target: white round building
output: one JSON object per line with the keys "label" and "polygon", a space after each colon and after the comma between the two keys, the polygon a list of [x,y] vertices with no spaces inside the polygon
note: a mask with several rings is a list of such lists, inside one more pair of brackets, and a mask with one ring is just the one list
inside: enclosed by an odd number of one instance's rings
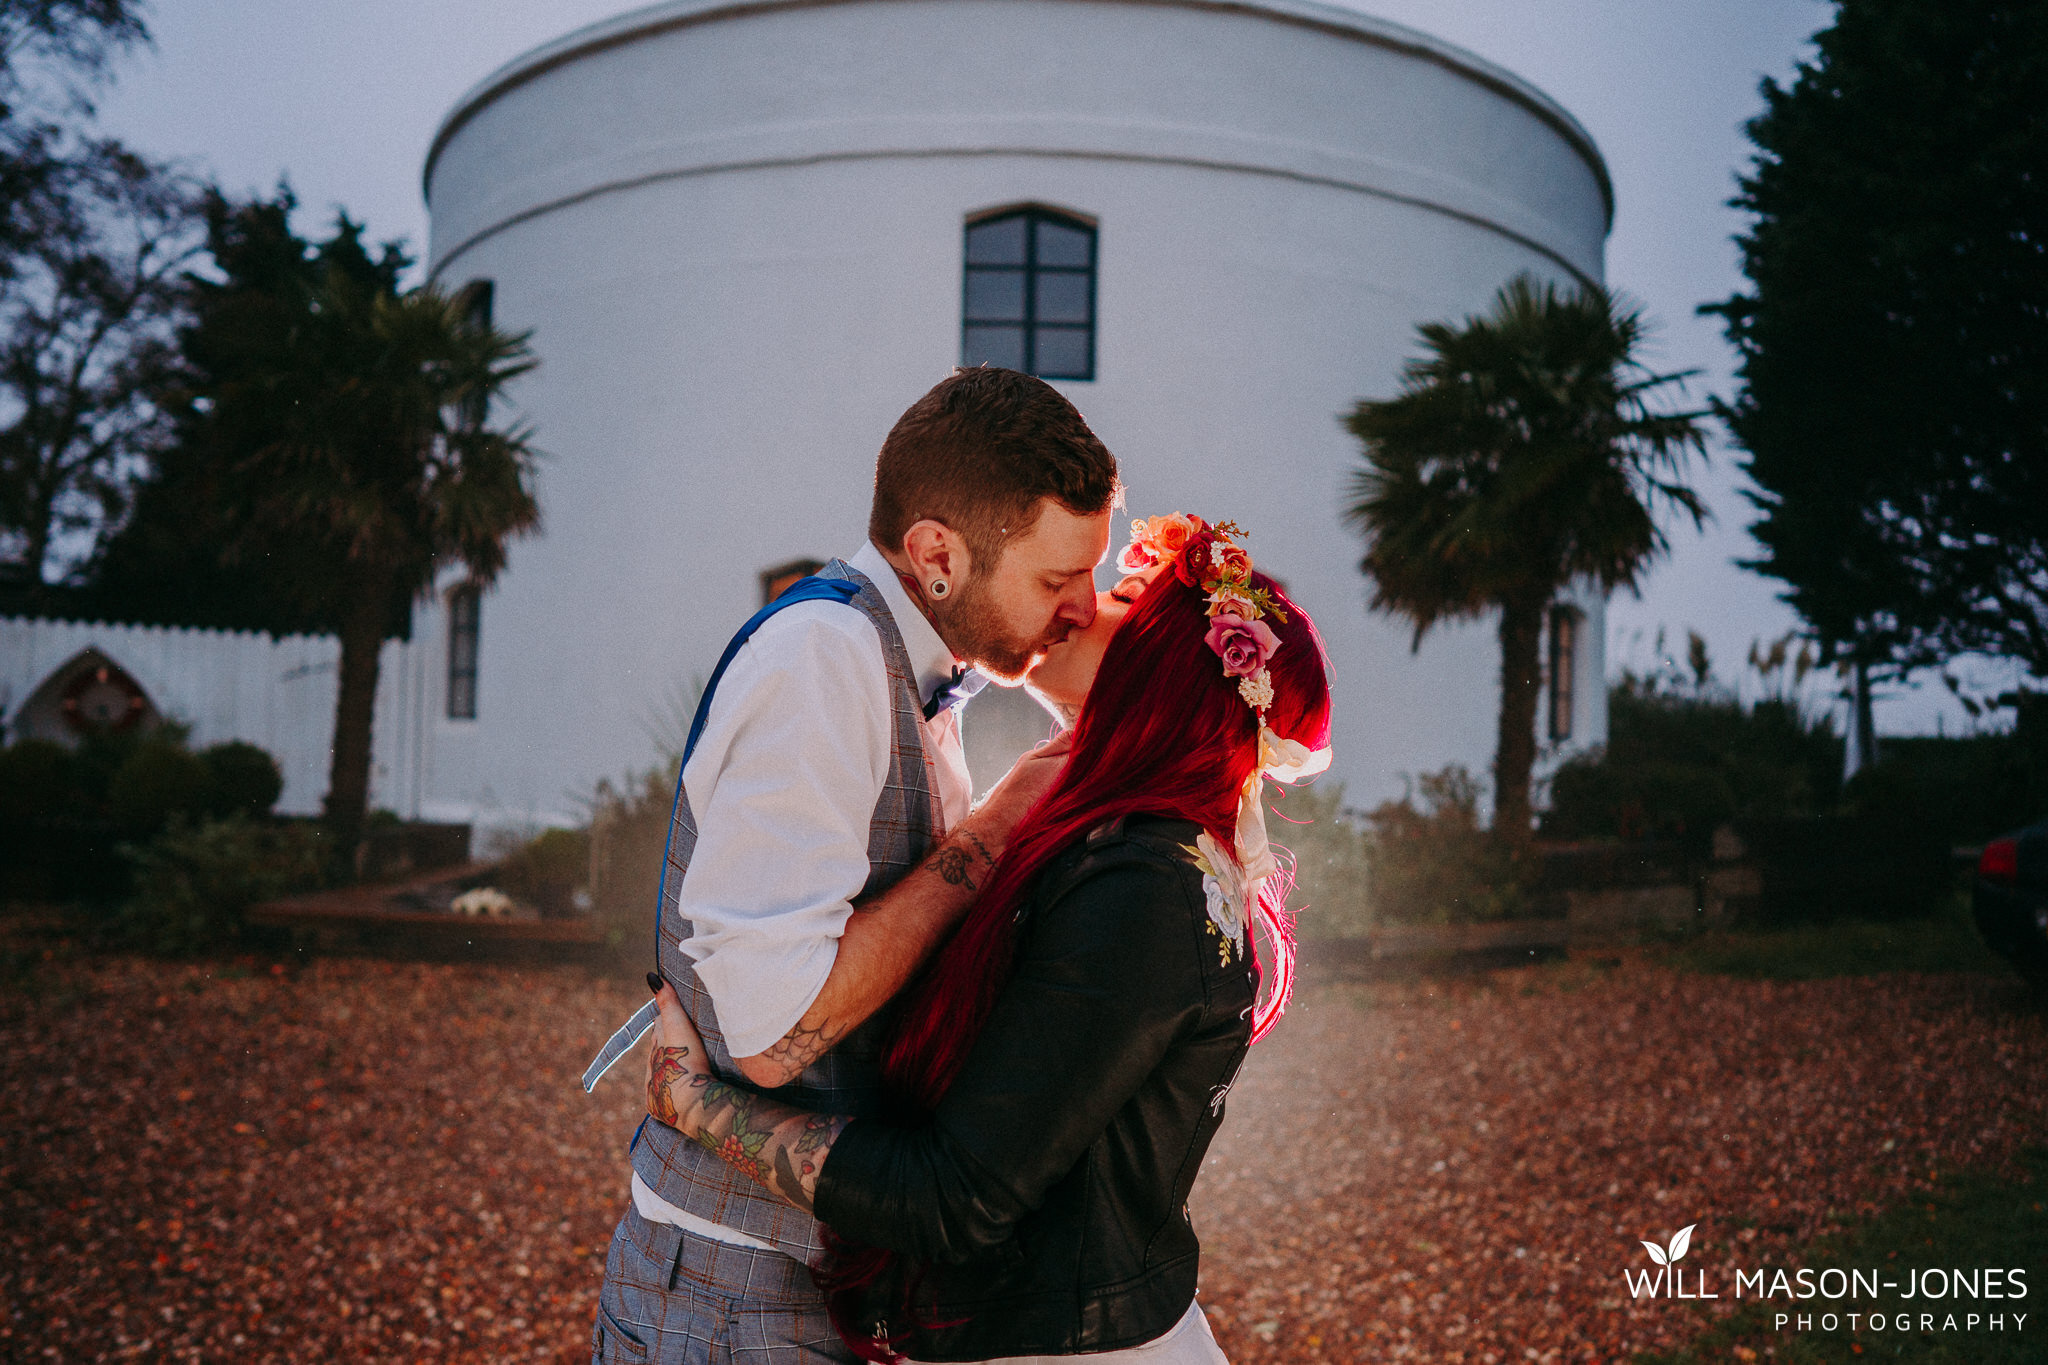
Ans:
{"label": "white round building", "polygon": [[[855,549],[863,535],[875,451],[897,414],[955,364],[988,362],[1032,370],[1059,385],[1121,460],[1134,514],[1183,509],[1240,522],[1254,551],[1320,622],[1337,673],[1336,772],[1357,804],[1399,793],[1403,773],[1491,763],[1499,655],[1489,623],[1439,630],[1413,655],[1406,625],[1370,614],[1342,504],[1360,452],[1338,420],[1358,398],[1392,396],[1419,322],[1477,312],[1512,275],[1599,281],[1612,193],[1597,149],[1569,114],[1515,76],[1413,30],[1300,0],[672,0],[572,34],[508,64],[461,99],[440,128],[426,166],[433,276],[447,288],[483,280],[498,324],[531,331],[542,365],[514,394],[543,448],[544,535],[515,545],[507,573],[481,603],[457,595],[424,608],[403,733],[380,736],[380,800],[433,818],[558,819],[601,777],[651,765],[659,733],[780,570]],[[1556,637],[1544,741],[1571,747],[1603,737],[1602,602],[1589,596]],[[994,688],[967,715],[978,778],[1023,722]]]}

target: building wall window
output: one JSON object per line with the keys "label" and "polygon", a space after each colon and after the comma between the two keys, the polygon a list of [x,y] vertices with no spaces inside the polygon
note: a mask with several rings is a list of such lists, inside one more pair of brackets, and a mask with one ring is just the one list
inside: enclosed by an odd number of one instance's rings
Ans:
{"label": "building wall window", "polygon": [[1095,303],[1096,227],[1083,219],[1041,208],[1005,210],[966,224],[962,344],[962,364],[970,367],[983,364],[1019,370],[1046,379],[1093,380],[1095,371]]}
{"label": "building wall window", "polygon": [[1551,612],[1549,638],[1548,709],[1550,738],[1554,743],[1572,738],[1574,727],[1575,664],[1582,617],[1575,608],[1558,607]]}
{"label": "building wall window", "polygon": [[[486,277],[470,280],[459,290],[457,298],[466,320],[473,326],[488,327],[494,323],[494,282]],[[457,418],[465,430],[476,431],[483,427],[488,417],[488,397],[480,394],[462,399]]]}
{"label": "building wall window", "polygon": [[454,720],[474,720],[477,716],[477,693],[481,592],[476,586],[465,585],[454,589],[448,596],[448,661],[447,718]]}
{"label": "building wall window", "polygon": [[761,571],[760,576],[762,602],[764,606],[778,598],[794,584],[804,578],[814,574],[823,567],[823,562],[812,558],[802,558]]}

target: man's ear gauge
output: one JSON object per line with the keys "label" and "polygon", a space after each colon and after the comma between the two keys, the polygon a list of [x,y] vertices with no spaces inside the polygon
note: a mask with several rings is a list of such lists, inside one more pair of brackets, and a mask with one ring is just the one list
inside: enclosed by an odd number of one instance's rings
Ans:
{"label": "man's ear gauge", "polygon": [[932,580],[928,590],[930,596],[935,599],[942,598],[946,596],[950,590],[949,585],[945,579]]}

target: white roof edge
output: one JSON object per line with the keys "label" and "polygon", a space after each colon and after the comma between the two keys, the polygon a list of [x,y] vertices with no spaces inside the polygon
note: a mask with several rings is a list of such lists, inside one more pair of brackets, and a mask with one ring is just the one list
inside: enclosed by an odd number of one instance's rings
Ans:
{"label": "white roof edge", "polygon": [[[1523,78],[1468,51],[1410,27],[1318,0],[1075,0],[1079,2],[1139,4],[1240,13],[1310,27],[1424,57],[1522,104],[1571,143],[1592,170],[1604,200],[1608,226],[1612,224],[1615,197],[1606,163],[1590,133],[1560,104]],[[462,93],[438,125],[422,168],[422,195],[430,201],[431,176],[441,151],[466,122],[501,94],[581,56],[670,29],[781,10],[870,2],[874,0],[662,0],[571,31],[509,60]]]}

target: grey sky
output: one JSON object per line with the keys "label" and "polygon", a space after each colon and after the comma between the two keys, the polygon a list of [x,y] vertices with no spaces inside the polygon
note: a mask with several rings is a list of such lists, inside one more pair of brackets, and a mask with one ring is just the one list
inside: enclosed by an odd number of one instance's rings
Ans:
{"label": "grey sky", "polygon": [[[422,158],[439,119],[462,91],[514,54],[628,6],[606,0],[157,0],[152,21],[157,46],[125,62],[101,109],[108,129],[153,155],[184,160],[236,192],[268,188],[287,174],[306,208],[321,216],[343,204],[379,238],[402,237],[422,251],[427,222],[418,184]],[[1741,285],[1731,238],[1742,220],[1724,205],[1748,150],[1740,125],[1758,109],[1757,82],[1765,75],[1787,77],[1833,9],[1822,0],[1385,0],[1352,6],[1435,34],[1523,75],[1562,103],[1592,132],[1610,165],[1618,206],[1607,255],[1609,282],[1631,293],[1660,325],[1651,362],[1665,369],[1701,369],[1694,396],[1727,391],[1731,355],[1715,324],[1692,314],[1697,303],[1724,297]],[[1680,655],[1688,627],[1702,632],[1724,677],[1737,673],[1752,640],[1780,636],[1795,624],[1770,582],[1733,565],[1752,550],[1733,457],[1718,448],[1702,479],[1717,517],[1704,534],[1672,525],[1673,554],[1647,580],[1641,602],[1621,594],[1610,612],[1610,665],[1648,666],[1660,625]],[[1879,726],[1886,731],[1933,730],[1938,714],[1954,729],[1962,715],[1935,687],[1880,703]]]}

